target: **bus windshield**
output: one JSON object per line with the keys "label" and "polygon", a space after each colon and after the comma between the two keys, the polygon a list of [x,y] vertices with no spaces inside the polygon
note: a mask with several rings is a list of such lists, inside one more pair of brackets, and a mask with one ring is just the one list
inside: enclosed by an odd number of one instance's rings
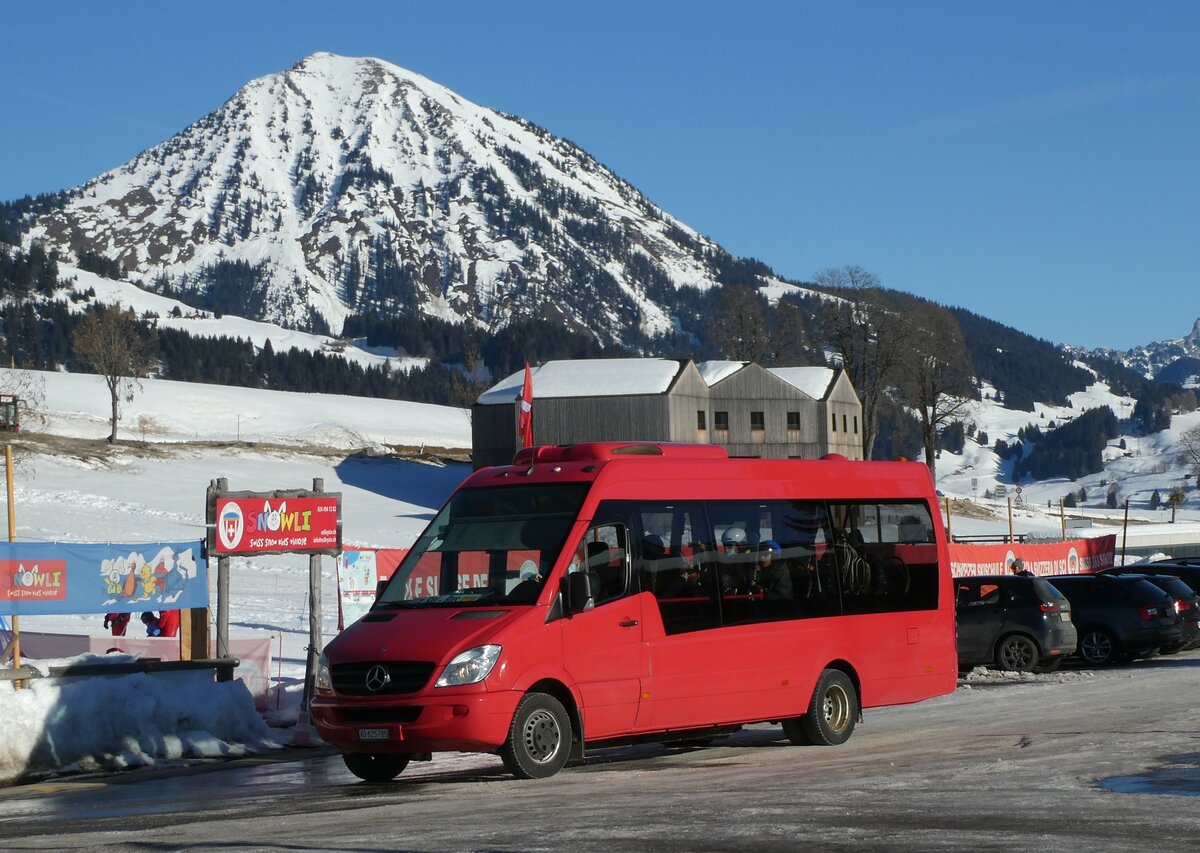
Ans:
{"label": "bus windshield", "polygon": [[457,491],[421,535],[390,580],[375,606],[379,608],[484,606],[534,604],[578,514],[590,483],[563,483],[474,488]]}

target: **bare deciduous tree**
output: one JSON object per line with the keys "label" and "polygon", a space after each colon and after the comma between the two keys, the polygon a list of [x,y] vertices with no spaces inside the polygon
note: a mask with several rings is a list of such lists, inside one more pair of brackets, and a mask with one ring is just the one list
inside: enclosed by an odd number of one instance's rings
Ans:
{"label": "bare deciduous tree", "polygon": [[1181,433],[1179,437],[1180,453],[1178,458],[1181,463],[1191,467],[1196,478],[1198,488],[1200,488],[1200,424],[1190,428]]}
{"label": "bare deciduous tree", "polygon": [[80,362],[93,368],[104,380],[109,390],[111,402],[111,429],[108,443],[115,443],[121,401],[130,402],[141,387],[140,379],[145,377],[156,364],[157,342],[155,334],[141,327],[132,311],[123,310],[118,306],[109,306],[92,313],[77,325],[72,337],[75,358]]}
{"label": "bare deciduous tree", "polygon": [[831,290],[833,297],[822,303],[821,332],[824,344],[839,357],[862,401],[863,411],[863,458],[870,460],[877,435],[880,406],[887,391],[896,381],[913,332],[910,322],[891,305],[876,276],[856,265],[822,271],[816,275],[816,284]]}
{"label": "bare deciduous tree", "polygon": [[489,387],[487,367],[479,353],[474,347],[469,347],[464,356],[464,363],[461,369],[453,372],[450,379],[451,389],[455,403],[466,408],[469,416],[470,408],[484,391]]}
{"label": "bare deciduous tree", "polygon": [[23,431],[36,431],[45,425],[45,379],[34,371],[13,368],[0,371],[0,393],[13,395],[17,398],[19,423]]}
{"label": "bare deciduous tree", "polygon": [[763,299],[754,288],[746,286],[726,286],[717,295],[717,315],[710,320],[710,334],[726,358],[742,361],[763,363],[770,354],[767,325],[764,314]]}
{"label": "bare deciduous tree", "polygon": [[[16,398],[16,413],[19,429],[24,433],[37,432],[44,428],[46,421],[46,387],[44,378],[36,372],[20,369],[5,369],[0,372],[0,393],[11,395]],[[33,454],[13,454],[13,470],[33,471]]]}
{"label": "bare deciduous tree", "polygon": [[946,309],[930,304],[917,304],[907,312],[913,330],[908,351],[904,355],[897,382],[900,394],[907,405],[916,412],[921,424],[922,439],[926,463],[934,475],[938,434],[940,430],[966,418],[973,406],[972,369],[961,330],[953,315]]}

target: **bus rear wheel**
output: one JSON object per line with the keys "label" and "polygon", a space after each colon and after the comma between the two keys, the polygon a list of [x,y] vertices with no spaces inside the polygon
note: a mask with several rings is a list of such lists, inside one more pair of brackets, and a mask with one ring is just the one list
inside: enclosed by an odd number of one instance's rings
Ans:
{"label": "bus rear wheel", "polygon": [[381,783],[390,781],[400,774],[407,766],[410,760],[410,755],[403,754],[344,753],[342,757],[346,766],[352,774],[367,782]]}
{"label": "bus rear wheel", "polygon": [[827,669],[822,672],[813,694],[807,713],[796,720],[785,722],[785,731],[793,743],[797,742],[788,731],[788,723],[796,724],[807,739],[807,743],[818,745],[838,745],[848,741],[854,729],[860,712],[859,700],[853,683],[849,676],[840,670]]}
{"label": "bus rear wheel", "polygon": [[572,731],[568,714],[562,704],[552,696],[540,693],[529,693],[519,703],[506,741],[499,753],[507,769],[517,777],[524,779],[546,778],[554,775],[564,767],[569,757],[572,738]]}

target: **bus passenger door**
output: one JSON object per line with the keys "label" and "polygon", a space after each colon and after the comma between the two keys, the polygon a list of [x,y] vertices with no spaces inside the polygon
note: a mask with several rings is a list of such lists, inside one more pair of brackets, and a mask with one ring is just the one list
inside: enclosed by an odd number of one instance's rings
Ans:
{"label": "bus passenger door", "polygon": [[631,587],[630,565],[626,527],[621,524],[604,524],[588,530],[572,559],[570,571],[586,571],[590,577],[593,600],[592,607],[561,620],[565,669],[572,678],[583,702],[582,713],[585,737],[591,740],[633,732],[642,692],[642,682],[648,672],[648,657],[643,641],[642,597]]}

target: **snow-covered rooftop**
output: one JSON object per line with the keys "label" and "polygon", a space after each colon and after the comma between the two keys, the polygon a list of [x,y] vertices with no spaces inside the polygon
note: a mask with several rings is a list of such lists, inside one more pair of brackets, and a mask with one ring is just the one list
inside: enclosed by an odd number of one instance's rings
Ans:
{"label": "snow-covered rooftop", "polygon": [[834,376],[834,370],[830,368],[821,366],[803,366],[799,367],[769,368],[769,372],[816,400],[822,400],[826,395]]}
{"label": "snow-covered rooftop", "polygon": [[[681,369],[680,361],[652,358],[626,358],[622,359],[588,359],[551,361],[531,369],[534,399],[545,398],[644,395],[665,393]],[[523,386],[524,369],[512,374],[482,394],[477,402],[484,405],[512,404]]]}
{"label": "snow-covered rooftop", "polygon": [[748,363],[741,361],[731,361],[713,360],[700,363],[697,366],[706,384],[710,387],[726,378],[744,367]]}
{"label": "snow-covered rooftop", "polygon": [[[680,371],[680,362],[668,359],[646,358],[627,358],[623,359],[595,359],[551,361],[532,369],[534,398],[585,397],[663,394],[667,392]],[[824,398],[834,376],[834,369],[822,366],[768,368],[771,373],[817,401]],[[505,378],[480,396],[478,402],[485,405],[510,404],[517,398],[523,385],[524,369]],[[705,383],[710,387],[728,378],[749,364],[743,361],[709,360],[696,365]]]}

